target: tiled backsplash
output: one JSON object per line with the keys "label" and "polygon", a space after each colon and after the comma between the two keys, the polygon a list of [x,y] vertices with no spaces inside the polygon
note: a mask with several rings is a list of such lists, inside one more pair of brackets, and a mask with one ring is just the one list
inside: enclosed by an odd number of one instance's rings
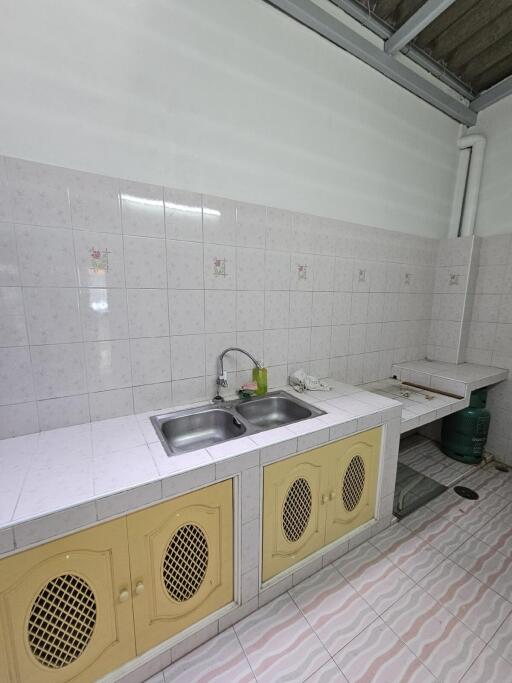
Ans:
{"label": "tiled backsplash", "polygon": [[[269,367],[269,385],[285,384],[289,372],[301,366],[322,377],[328,375],[357,384],[389,376],[392,362],[424,358],[427,348],[438,241],[213,197],[0,157],[0,437],[165,407],[211,397],[215,390],[216,358],[223,348],[236,344],[249,350]],[[232,391],[249,375],[247,359],[240,355],[226,361]]]}
{"label": "tiled backsplash", "polygon": [[[467,341],[466,360],[470,362],[492,365],[508,369],[512,375],[512,235],[499,235],[479,239],[479,259],[471,319]],[[512,405],[512,377],[489,390],[488,406],[491,412],[491,422],[488,443],[488,449],[500,459],[512,466],[512,427],[511,423]]]}

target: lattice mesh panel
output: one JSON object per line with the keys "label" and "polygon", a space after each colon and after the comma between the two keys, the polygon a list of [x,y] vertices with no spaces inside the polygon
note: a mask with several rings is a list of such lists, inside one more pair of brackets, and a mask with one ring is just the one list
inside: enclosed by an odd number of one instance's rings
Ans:
{"label": "lattice mesh panel", "polygon": [[344,506],[347,511],[353,511],[359,503],[364,489],[365,481],[365,467],[363,459],[357,454],[350,462],[344,476],[342,492],[342,498]]}
{"label": "lattice mesh panel", "polygon": [[295,542],[300,539],[306,529],[310,518],[312,505],[312,496],[310,487],[308,481],[303,478],[296,479],[288,490],[284,504],[282,514],[282,526],[284,534],[287,540],[291,542]]}
{"label": "lattice mesh panel", "polygon": [[44,666],[54,669],[60,669],[74,662],[83,652],[92,638],[97,618],[96,598],[91,588],[85,580],[72,574],[63,574],[51,580],[40,592],[33,603],[28,622],[28,642],[33,655]]}
{"label": "lattice mesh panel", "polygon": [[193,597],[197,592],[202,584],[206,574],[209,558],[209,552],[207,539],[201,528],[193,524],[186,524],[179,528],[172,537],[164,556],[162,572],[165,586],[171,598],[178,602],[183,602]]}

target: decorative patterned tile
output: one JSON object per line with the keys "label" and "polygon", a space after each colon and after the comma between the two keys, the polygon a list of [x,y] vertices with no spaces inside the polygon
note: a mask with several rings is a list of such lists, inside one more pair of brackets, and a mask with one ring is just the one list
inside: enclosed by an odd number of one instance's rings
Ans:
{"label": "decorative patterned tile", "polygon": [[417,585],[381,616],[384,621],[428,668],[438,678],[446,683],[457,682],[483,649],[485,643],[463,625],[458,619]]}
{"label": "decorative patterned tile", "polygon": [[369,626],[347,646],[334,657],[335,661],[349,683],[396,683],[400,681],[411,683],[434,683],[435,678],[383,621],[379,618]]}
{"label": "decorative patterned tile", "polygon": [[233,629],[229,628],[225,631],[177,661],[164,671],[164,679],[166,683],[226,683],[249,683],[256,680],[253,675],[248,661],[237,638]]}
{"label": "decorative patterned tile", "polygon": [[414,585],[412,581],[376,548],[368,543],[364,543],[335,562],[334,565],[341,573],[372,607],[376,612],[380,614],[409,591]]}
{"label": "decorative patterned tile", "polygon": [[234,626],[234,628],[255,675],[258,681],[272,683],[285,676],[288,680],[304,680],[330,659],[329,655],[288,594],[284,594]]}
{"label": "decorative patterned tile", "polygon": [[290,594],[330,654],[334,655],[379,616],[368,604],[331,565],[324,569],[290,590]]}

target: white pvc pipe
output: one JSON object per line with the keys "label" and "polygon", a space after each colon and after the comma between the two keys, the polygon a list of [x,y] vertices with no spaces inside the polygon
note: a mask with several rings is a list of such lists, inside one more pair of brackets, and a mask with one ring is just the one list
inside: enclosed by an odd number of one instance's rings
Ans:
{"label": "white pvc pipe", "polygon": [[460,237],[473,235],[475,226],[481,180],[486,143],[486,138],[480,134],[473,134],[460,138],[457,142],[458,148],[463,151],[471,147],[471,156],[464,197],[463,212],[460,223]]}

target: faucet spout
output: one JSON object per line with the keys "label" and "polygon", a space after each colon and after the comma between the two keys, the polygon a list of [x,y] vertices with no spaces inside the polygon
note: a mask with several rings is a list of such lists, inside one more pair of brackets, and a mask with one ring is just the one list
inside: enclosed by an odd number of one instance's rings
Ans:
{"label": "faucet spout", "polygon": [[262,366],[260,362],[249,352],[239,347],[228,347],[219,355],[218,364],[218,368],[219,372],[217,380],[217,385],[224,387],[228,386],[227,374],[224,370],[224,358],[227,353],[232,351],[236,351],[241,353],[247,356],[253,363],[256,368],[261,368]]}

